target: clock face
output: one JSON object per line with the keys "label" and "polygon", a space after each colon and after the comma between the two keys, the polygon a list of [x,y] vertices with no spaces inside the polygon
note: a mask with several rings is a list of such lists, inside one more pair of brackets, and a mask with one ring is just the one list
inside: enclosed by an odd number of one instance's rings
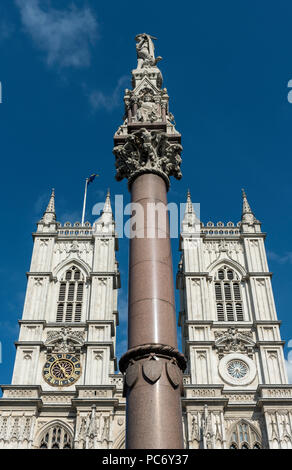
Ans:
{"label": "clock face", "polygon": [[78,380],[81,374],[81,366],[79,358],[71,354],[68,353],[64,354],[57,354],[50,356],[44,366],[43,371],[43,376],[47,383],[53,386],[59,386],[63,387],[72,385]]}

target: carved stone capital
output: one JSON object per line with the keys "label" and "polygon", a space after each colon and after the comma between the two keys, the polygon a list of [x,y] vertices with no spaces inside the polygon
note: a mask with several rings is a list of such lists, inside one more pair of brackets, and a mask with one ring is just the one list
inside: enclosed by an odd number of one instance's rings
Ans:
{"label": "carved stone capital", "polygon": [[173,175],[176,179],[180,179],[182,175],[180,170],[182,146],[177,142],[170,142],[169,137],[165,132],[155,130],[149,131],[145,128],[141,129],[130,134],[126,138],[124,144],[119,144],[114,147],[113,152],[116,158],[116,179],[119,181],[127,177],[130,186],[134,179],[143,174],[148,173],[152,173],[157,174],[165,180],[167,187],[169,187],[169,177]]}

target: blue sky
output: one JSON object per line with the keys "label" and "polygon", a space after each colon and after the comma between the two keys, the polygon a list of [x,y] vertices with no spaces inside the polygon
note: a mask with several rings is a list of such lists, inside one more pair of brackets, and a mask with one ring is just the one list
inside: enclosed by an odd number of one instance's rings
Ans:
{"label": "blue sky", "polygon": [[[51,188],[55,188],[58,220],[74,222],[81,219],[84,179],[94,171],[102,175],[89,188],[87,217],[92,223],[91,207],[105,197],[108,186],[113,194],[123,194],[126,202],[130,200],[125,182],[115,182],[114,158],[112,154],[113,134],[123,120],[123,89],[130,86],[130,72],[136,65],[134,36],[145,31],[157,37],[156,52],[164,58],[160,65],[170,97],[170,107],[182,136],[183,150],[182,181],[172,181],[169,200],[175,202],[185,202],[187,187],[191,189],[193,201],[201,204],[201,217],[203,221],[239,222],[241,214],[241,187],[246,189],[250,204],[268,236],[266,241],[270,270],[274,272],[273,284],[278,316],[282,320],[281,335],[288,342],[292,336],[290,297],[292,282],[290,274],[292,264],[291,231],[292,227],[291,144],[292,105],[288,101],[288,82],[292,77],[292,5],[290,1],[275,2],[240,0],[178,2],[170,0],[154,2],[73,0],[2,0],[0,7],[0,81],[2,85],[2,102],[0,106],[0,133],[2,172],[1,189],[2,217],[1,296],[0,339],[2,344],[1,383],[10,383],[15,355],[14,343],[18,335],[17,321],[21,317],[32,247],[31,233],[47,204]],[[122,238],[118,255],[122,278],[120,301],[121,325],[118,332],[119,352],[125,350],[128,240]],[[173,240],[174,275],[179,258],[178,241]]]}

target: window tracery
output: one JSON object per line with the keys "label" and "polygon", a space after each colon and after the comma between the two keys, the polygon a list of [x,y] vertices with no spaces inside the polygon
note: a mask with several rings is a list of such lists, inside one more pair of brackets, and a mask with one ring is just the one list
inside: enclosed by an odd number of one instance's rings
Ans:
{"label": "window tracery", "polygon": [[217,317],[218,321],[243,321],[244,319],[242,301],[240,281],[238,274],[228,266],[224,266],[217,271],[215,279],[215,293]]}
{"label": "window tracery", "polygon": [[236,424],[233,429],[231,435],[231,441],[229,447],[231,449],[262,449],[261,439],[259,435],[253,427],[245,421],[242,420]]}
{"label": "window tracery", "polygon": [[39,448],[43,449],[72,449],[73,443],[72,437],[69,432],[68,432],[61,426],[53,426],[47,430],[44,434],[41,440]]}
{"label": "window tracery", "polygon": [[83,298],[84,292],[84,277],[80,270],[75,266],[73,266],[65,272],[65,274],[60,282],[58,302],[57,306],[57,310],[56,321],[68,323],[81,321],[82,307]]}

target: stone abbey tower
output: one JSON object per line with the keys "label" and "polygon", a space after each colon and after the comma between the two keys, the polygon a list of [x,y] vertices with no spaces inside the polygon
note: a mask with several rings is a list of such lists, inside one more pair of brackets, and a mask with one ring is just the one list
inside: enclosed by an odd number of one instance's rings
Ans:
{"label": "stone abbey tower", "polygon": [[184,379],[184,392],[183,403],[187,446],[193,448],[292,448],[292,386],[288,384],[281,339],[271,283],[272,273],[269,272],[264,242],[266,234],[261,231],[261,224],[254,215],[243,190],[243,203],[241,221],[237,223],[228,222],[226,226],[221,222],[205,224],[198,222],[188,193],[186,211],[182,226],[180,242],[181,258],[177,275],[177,287],[180,292],[180,312],[179,323],[182,328],[183,351],[188,358],[188,367]]}
{"label": "stone abbey tower", "polygon": [[[95,223],[58,224],[55,209],[55,195],[53,191],[48,205],[33,234],[34,242],[24,307],[16,349],[15,363],[11,385],[2,385],[3,396],[0,400],[0,448],[46,448],[117,449],[125,447],[125,423],[126,403],[123,373],[119,372],[115,350],[119,335],[118,294],[120,279],[116,254],[118,243],[109,192],[106,198],[102,214]],[[177,275],[177,288],[180,294],[179,323],[182,334],[182,352],[188,361],[184,374],[181,400],[184,447],[193,449],[236,448],[292,448],[292,386],[288,385],[281,338],[264,243],[265,237],[243,190],[243,205],[240,223],[203,223],[198,220],[189,191],[181,232],[179,246],[181,254]],[[169,111],[167,90],[162,88],[162,77],[155,58],[152,37],[139,34],[138,67],[132,72],[134,89],[125,91],[125,119],[115,135],[115,144],[123,141],[123,136],[133,133],[146,144],[147,152],[155,147],[156,152],[149,165],[149,173],[162,176],[166,183],[169,176],[180,177],[180,134],[176,131],[173,116]],[[128,177],[142,169],[131,156],[135,149],[129,145],[126,149],[131,158],[125,164],[124,155],[115,150],[119,178]],[[172,384],[176,388],[175,375],[166,367]],[[164,153],[160,158],[158,148]],[[133,138],[132,145],[138,144]]]}

